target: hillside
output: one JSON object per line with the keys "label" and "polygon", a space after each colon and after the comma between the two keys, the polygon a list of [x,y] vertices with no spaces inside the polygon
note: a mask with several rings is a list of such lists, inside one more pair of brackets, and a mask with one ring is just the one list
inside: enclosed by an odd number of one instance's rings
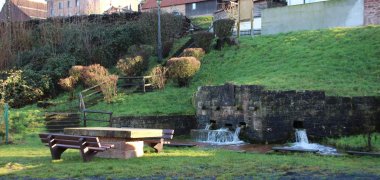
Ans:
{"label": "hillside", "polygon": [[[155,115],[178,114],[194,114],[195,111],[192,104],[192,97],[198,86],[207,85],[218,85],[227,82],[233,82],[237,84],[249,84],[262,85],[269,89],[282,90],[321,90],[326,91],[327,95],[352,96],[380,96],[380,26],[371,26],[360,28],[341,28],[317,31],[306,31],[269,36],[251,37],[242,37],[240,46],[227,47],[220,51],[211,51],[202,61],[202,68],[194,78],[189,88],[179,88],[170,83],[165,89],[145,94],[133,94],[127,95],[120,93],[112,104],[100,103],[92,108],[113,110],[115,116],[126,115]],[[63,108],[58,106],[51,110],[57,110]]]}

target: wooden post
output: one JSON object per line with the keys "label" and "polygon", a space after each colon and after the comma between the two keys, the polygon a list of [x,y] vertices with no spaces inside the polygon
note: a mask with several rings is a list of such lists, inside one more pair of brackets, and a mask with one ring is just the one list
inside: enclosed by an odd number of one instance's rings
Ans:
{"label": "wooden post", "polygon": [[86,127],[86,113],[84,109],[83,111],[83,115],[84,127]]}
{"label": "wooden post", "polygon": [[251,19],[251,36],[255,35],[254,34],[254,0],[252,0],[252,4]]}
{"label": "wooden post", "polygon": [[8,112],[9,108],[7,103],[6,102],[4,108],[4,112],[5,128],[5,143],[7,144],[9,143],[8,139],[10,138],[8,136],[9,132],[9,128],[8,115],[9,117]]}
{"label": "wooden post", "polygon": [[238,2],[238,15],[237,30],[237,36],[239,39],[240,35],[240,3],[241,5],[240,0]]}

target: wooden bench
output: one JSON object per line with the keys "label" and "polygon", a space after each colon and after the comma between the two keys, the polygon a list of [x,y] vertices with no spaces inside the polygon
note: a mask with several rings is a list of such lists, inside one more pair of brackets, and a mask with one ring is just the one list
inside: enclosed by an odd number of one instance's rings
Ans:
{"label": "wooden bench", "polygon": [[54,160],[62,159],[61,158],[62,153],[67,149],[79,149],[84,162],[90,161],[98,152],[102,152],[114,147],[114,144],[100,144],[98,137],[84,136],[66,135],[62,134],[58,134],[40,133],[39,136],[42,142],[46,144],[50,149],[53,161]]}
{"label": "wooden bench", "polygon": [[157,154],[163,150],[163,145],[167,143],[169,139],[170,140],[173,139],[174,131],[175,130],[169,129],[165,129],[164,128],[162,137],[157,139],[158,138],[152,138],[143,139],[144,143],[149,146],[156,150],[155,151]]}

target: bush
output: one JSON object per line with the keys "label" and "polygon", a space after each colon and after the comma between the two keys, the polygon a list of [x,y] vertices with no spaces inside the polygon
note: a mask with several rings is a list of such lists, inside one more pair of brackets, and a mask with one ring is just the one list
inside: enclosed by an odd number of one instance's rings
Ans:
{"label": "bush", "polygon": [[49,77],[35,73],[34,71],[28,70],[26,71],[19,70],[15,71],[10,71],[6,80],[0,80],[1,88],[1,98],[8,102],[11,107],[18,108],[35,102],[41,99],[45,96],[47,91],[51,88],[51,81]]}
{"label": "bush", "polygon": [[173,46],[174,42],[173,40],[168,40],[170,41],[167,41],[163,43],[162,52],[162,56],[165,57],[169,56],[171,50]]}
{"label": "bush", "polygon": [[76,64],[76,58],[68,54],[61,54],[56,56],[48,58],[46,61],[46,63],[43,67],[43,73],[48,75],[52,78],[53,82],[57,82],[58,80],[59,79],[67,76],[70,69],[70,68]]}
{"label": "bush", "polygon": [[199,61],[194,57],[180,57],[178,58],[172,58],[168,60],[167,65],[169,69],[168,74],[169,72],[169,77],[172,78],[176,79],[178,84],[180,87],[188,85],[190,80],[199,69],[200,67],[200,61]]}
{"label": "bush", "polygon": [[232,36],[233,29],[235,22],[234,20],[230,19],[221,19],[219,20],[218,20],[213,23],[214,31],[217,37],[221,39],[224,39],[228,37]]}
{"label": "bush", "polygon": [[138,56],[142,56],[144,60],[148,60],[153,54],[154,53],[154,49],[153,46],[147,45],[133,45],[128,48],[128,54],[132,57]]}
{"label": "bush", "polygon": [[69,92],[70,93],[69,100],[75,99],[74,98],[74,90],[75,86],[78,81],[78,78],[72,77],[74,76],[70,76],[66,78],[64,78],[59,80],[58,84],[59,84],[61,88]]}
{"label": "bush", "polygon": [[84,85],[89,87],[97,85],[103,82],[103,78],[109,75],[108,70],[99,64],[94,64],[84,68],[81,75],[81,79],[84,84]]}
{"label": "bush", "polygon": [[183,56],[186,57],[194,57],[199,60],[200,60],[204,57],[205,53],[205,51],[201,48],[186,48],[185,50],[184,48]]}
{"label": "bush", "polygon": [[142,56],[136,56],[132,58],[130,58],[120,59],[117,64],[117,68],[123,75],[128,76],[137,76],[142,75],[147,68],[148,66],[148,64],[146,60],[144,60]]}
{"label": "bush", "polygon": [[204,49],[207,52],[209,52],[212,42],[212,41],[214,38],[214,34],[209,32],[198,32],[193,35],[194,43],[196,47]]}
{"label": "bush", "polygon": [[111,102],[112,98],[113,97],[117,95],[117,86],[118,76],[114,75],[111,75],[107,76],[102,79],[103,83],[100,86],[101,91],[104,96],[104,98],[108,103]]}
{"label": "bush", "polygon": [[167,74],[168,68],[164,67],[160,65],[155,66],[157,67],[152,68],[151,72],[148,74],[153,77],[152,78],[151,82],[153,86],[154,87],[159,89],[163,89],[167,80]]}

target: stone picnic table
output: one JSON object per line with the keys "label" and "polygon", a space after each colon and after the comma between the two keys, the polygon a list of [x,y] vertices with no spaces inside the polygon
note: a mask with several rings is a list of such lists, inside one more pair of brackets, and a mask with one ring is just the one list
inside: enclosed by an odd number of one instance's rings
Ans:
{"label": "stone picnic table", "polygon": [[64,134],[73,135],[90,136],[94,136],[99,138],[100,143],[114,144],[115,148],[104,152],[100,152],[96,155],[99,157],[110,158],[117,158],[126,159],[136,157],[142,157],[144,153],[143,149],[144,145],[144,139],[161,139],[163,135],[164,129],[154,129],[132,128],[125,128],[103,127],[82,127],[78,128],[64,128]]}

